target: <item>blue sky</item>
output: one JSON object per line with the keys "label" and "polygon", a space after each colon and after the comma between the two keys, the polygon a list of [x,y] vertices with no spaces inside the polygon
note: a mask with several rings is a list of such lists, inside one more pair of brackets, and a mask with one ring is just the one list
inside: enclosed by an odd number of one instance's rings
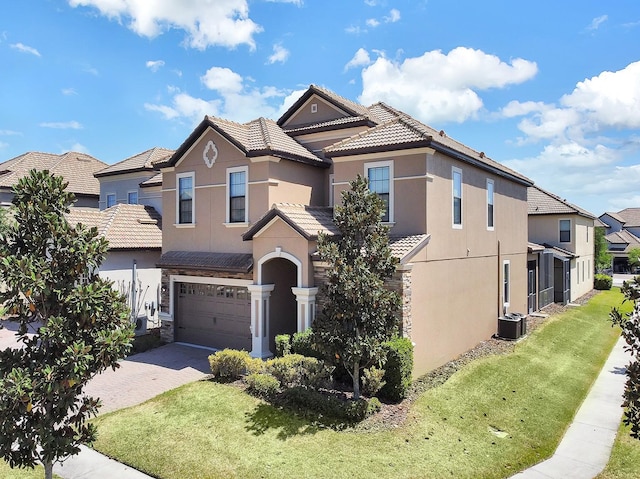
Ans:
{"label": "blue sky", "polygon": [[640,1],[576,1],[357,0],[23,0],[3,3],[0,9],[0,162],[32,150],[56,153],[72,150],[86,152],[107,163],[114,163],[152,147],[178,148],[206,113],[242,122],[262,116],[276,119],[312,82],[366,105],[382,100],[532,178],[537,184],[596,214],[640,205]]}

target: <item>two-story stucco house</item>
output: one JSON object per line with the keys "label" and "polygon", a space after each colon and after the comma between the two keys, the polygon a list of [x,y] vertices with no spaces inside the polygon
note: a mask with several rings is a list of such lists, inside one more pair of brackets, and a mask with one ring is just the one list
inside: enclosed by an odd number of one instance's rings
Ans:
{"label": "two-story stucco house", "polygon": [[593,289],[593,272],[595,267],[594,246],[594,228],[596,217],[587,211],[559,197],[536,186],[528,188],[528,226],[530,246],[530,254],[528,264],[529,311],[540,309],[551,302],[567,303],[575,300]]}
{"label": "two-story stucco house", "polygon": [[0,204],[5,205],[10,204],[13,198],[13,188],[17,183],[19,179],[27,175],[32,168],[40,171],[47,170],[57,176],[62,176],[68,184],[67,190],[75,194],[76,200],[73,207],[98,208],[98,202],[100,189],[99,182],[94,177],[94,173],[106,167],[107,164],[87,154],[76,152],[69,152],[57,155],[49,153],[35,152],[28,152],[24,154],[4,162],[0,164]]}
{"label": "two-story stucco house", "polygon": [[634,248],[640,248],[640,208],[627,208],[618,212],[607,212],[598,217],[605,226],[605,236],[608,246],[608,252],[612,257],[612,267],[614,272],[621,273],[631,271],[628,261],[629,251]]}
{"label": "two-story stucco house", "polygon": [[380,195],[387,205],[383,220],[390,228],[392,249],[400,261],[390,285],[402,295],[401,332],[415,343],[415,374],[433,369],[496,333],[499,318],[506,310],[524,312],[526,307],[527,257],[527,190],[532,181],[382,102],[367,108],[313,84],[277,122],[262,118],[243,124],[207,116],[169,159],[156,164],[163,173],[163,195],[162,318],[164,338],[218,348],[245,348],[258,358],[271,355],[274,335],[308,329],[322,304],[321,286],[326,268],[315,252],[318,231],[335,233],[331,207],[340,200],[342,192],[358,174],[368,177],[371,190]]}

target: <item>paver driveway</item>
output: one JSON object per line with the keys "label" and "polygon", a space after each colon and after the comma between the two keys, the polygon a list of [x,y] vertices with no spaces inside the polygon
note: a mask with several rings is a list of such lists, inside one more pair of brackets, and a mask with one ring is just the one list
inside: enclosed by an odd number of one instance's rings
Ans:
{"label": "paver driveway", "polygon": [[[145,352],[134,355],[120,362],[120,367],[114,371],[109,369],[92,379],[85,388],[85,392],[89,395],[102,399],[101,414],[141,403],[163,392],[193,381],[201,379],[210,373],[208,357],[214,351],[180,344],[173,343]],[[0,349],[16,346],[15,329],[15,323],[4,323],[5,327],[0,330]]]}

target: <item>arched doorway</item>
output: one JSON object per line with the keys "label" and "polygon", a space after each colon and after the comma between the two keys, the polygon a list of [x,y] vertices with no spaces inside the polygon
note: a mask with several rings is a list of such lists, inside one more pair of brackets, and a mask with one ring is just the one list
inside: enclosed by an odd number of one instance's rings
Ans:
{"label": "arched doorway", "polygon": [[270,295],[269,306],[269,350],[275,352],[275,336],[282,334],[292,334],[297,332],[297,301],[292,289],[298,286],[298,266],[289,260],[282,257],[276,257],[264,262],[261,266],[261,284],[273,284],[274,288]]}

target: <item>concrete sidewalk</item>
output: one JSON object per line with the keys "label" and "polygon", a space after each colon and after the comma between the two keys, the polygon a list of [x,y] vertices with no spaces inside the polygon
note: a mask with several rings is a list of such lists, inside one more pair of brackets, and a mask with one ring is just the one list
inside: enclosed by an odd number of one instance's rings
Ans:
{"label": "concrete sidewalk", "polygon": [[622,418],[622,396],[626,380],[625,370],[630,358],[629,354],[624,351],[625,340],[621,337],[616,344],[599,375],[554,454],[551,458],[513,476],[514,479],[591,479],[598,475],[604,468],[608,462],[613,444]]}

